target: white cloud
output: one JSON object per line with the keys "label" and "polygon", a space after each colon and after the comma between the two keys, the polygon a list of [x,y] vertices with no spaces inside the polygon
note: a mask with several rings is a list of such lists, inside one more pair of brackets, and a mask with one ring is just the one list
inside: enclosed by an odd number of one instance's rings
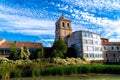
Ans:
{"label": "white cloud", "polygon": [[74,31],[83,30],[89,30],[87,28],[79,24],[73,24],[72,27],[73,31],[72,29],[73,33]]}
{"label": "white cloud", "polygon": [[[118,0],[62,0],[63,2],[67,2],[68,4],[72,6],[72,7],[67,8],[70,10],[66,10],[70,12],[73,18],[74,18],[76,19],[72,22],[77,23],[77,25],[73,25],[73,30],[75,31],[79,29],[79,30],[83,29],[88,30],[86,29],[87,27],[85,26],[89,26],[89,28],[92,27],[96,27],[93,25],[95,25],[99,26],[103,28],[105,32],[103,37],[107,37],[108,38],[115,33],[117,33],[117,38],[115,39],[119,39],[120,38],[119,34],[120,36],[120,19],[118,18],[117,20],[113,20],[106,17],[106,18],[101,17],[103,16],[99,17],[95,17],[94,14],[87,13],[90,11],[95,12],[96,14],[99,12],[96,12],[96,9],[101,10],[105,10],[109,11],[105,13],[103,14],[109,14],[108,12],[113,12],[114,14],[114,10],[116,10],[120,11],[120,1]],[[83,7],[82,8],[84,9],[81,12],[81,8],[79,11],[79,8]],[[102,30],[98,28],[96,32],[99,31],[100,31]],[[117,14],[115,14],[111,16],[115,17],[113,16]],[[118,17],[120,17],[119,14]],[[77,6],[78,8],[76,8]],[[93,31],[95,31],[94,29]]]}
{"label": "white cloud", "polygon": [[120,7],[120,1],[118,0],[63,0],[61,1],[65,2],[75,5],[84,7],[85,9],[89,9],[93,7],[95,7],[99,9],[106,8],[109,10],[114,9],[118,9],[119,11]]}
{"label": "white cloud", "polygon": [[120,42],[120,38],[114,39],[116,38],[110,38],[109,41],[112,42]]}
{"label": "white cloud", "polygon": [[61,5],[59,9],[62,10],[68,10],[68,5],[64,6],[61,7]]}
{"label": "white cloud", "polygon": [[[73,19],[74,17],[73,24],[73,31],[80,30],[87,30],[87,27],[85,26],[93,24],[92,26],[95,27],[94,25],[97,25],[101,27],[105,30],[105,34],[106,33],[104,37],[109,37],[114,33],[116,32],[119,36],[120,34],[120,19],[116,20],[112,20],[108,18],[96,17],[94,17],[94,14],[91,14],[87,12],[90,11],[95,12],[97,13],[95,9],[101,10],[101,9],[109,11],[118,10],[120,11],[120,1],[118,0],[62,0],[63,2],[67,2],[67,4],[61,4],[59,3],[57,4],[53,2],[52,5],[56,5],[58,9],[63,11],[70,12],[72,16]],[[30,9],[24,9],[18,10],[20,9],[15,9],[3,6],[0,5],[0,19],[5,19],[6,23],[6,24],[0,26],[0,29],[1,31],[4,30],[11,32],[13,32],[25,34],[34,35],[49,34],[54,35],[55,25],[54,26],[55,21],[53,20],[44,20],[32,18],[24,16],[17,15],[20,13],[21,14],[28,14],[32,16],[35,15],[28,10]],[[52,12],[51,10],[52,13],[57,13],[54,15],[58,15],[57,12]],[[119,40],[120,36],[117,37]],[[81,8],[83,8],[83,10],[81,11]],[[9,14],[12,13],[14,14]],[[85,12],[81,12],[83,11]],[[83,25],[84,23],[84,27]],[[68,4],[70,5],[67,5]],[[99,32],[99,29],[98,30]]]}
{"label": "white cloud", "polygon": [[93,23],[91,24],[96,24],[103,27],[105,30],[107,34],[106,33],[106,37],[108,37],[115,32],[119,34],[120,34],[120,27],[119,29],[120,25],[120,20],[111,20],[106,18],[94,17],[88,14],[82,14],[82,16],[84,19],[89,21],[89,24]]}
{"label": "white cloud", "polygon": [[54,32],[54,27],[55,29],[54,25],[55,27],[54,23],[55,21],[46,20],[36,19],[28,17],[16,15],[8,14],[9,13],[4,14],[0,13],[0,19],[4,19],[6,21],[6,25],[5,23],[3,27],[3,25],[1,26],[0,27],[1,31],[4,30],[11,32],[21,33],[24,34],[35,35],[48,34],[52,34],[53,36]]}

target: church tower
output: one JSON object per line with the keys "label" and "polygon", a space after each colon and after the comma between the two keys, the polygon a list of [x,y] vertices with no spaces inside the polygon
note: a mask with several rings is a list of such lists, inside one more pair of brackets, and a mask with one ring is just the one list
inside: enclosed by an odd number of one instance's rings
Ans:
{"label": "church tower", "polygon": [[71,21],[66,18],[65,17],[62,13],[62,16],[57,20],[55,24],[56,28],[55,33],[55,37],[56,39],[60,39],[60,38],[66,42],[67,42],[67,38],[71,33],[72,35],[72,30]]}

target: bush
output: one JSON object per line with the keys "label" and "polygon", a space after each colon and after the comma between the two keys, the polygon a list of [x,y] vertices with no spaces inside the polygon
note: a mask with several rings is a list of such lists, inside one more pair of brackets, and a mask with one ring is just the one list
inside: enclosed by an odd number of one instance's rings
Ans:
{"label": "bush", "polygon": [[64,59],[57,57],[59,58],[53,58],[53,63],[59,64],[62,65],[77,65],[90,64],[90,62],[82,60],[83,59],[77,58],[68,58]]}

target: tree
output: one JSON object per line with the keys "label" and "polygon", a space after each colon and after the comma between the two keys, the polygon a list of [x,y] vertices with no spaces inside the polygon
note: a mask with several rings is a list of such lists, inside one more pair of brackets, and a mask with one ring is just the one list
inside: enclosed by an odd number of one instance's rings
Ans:
{"label": "tree", "polygon": [[16,60],[17,58],[17,54],[18,54],[17,50],[16,45],[14,42],[10,47],[10,59]]}
{"label": "tree", "polygon": [[53,50],[52,55],[54,57],[59,57],[63,58],[64,56],[64,54],[59,50]]}
{"label": "tree", "polygon": [[44,51],[43,47],[39,47],[38,49],[37,47],[36,54],[36,58],[43,58],[44,56]]}
{"label": "tree", "polygon": [[20,58],[23,59],[29,59],[30,54],[29,50],[26,46],[22,46],[24,47],[21,47]]}
{"label": "tree", "polygon": [[53,51],[52,52],[52,56],[55,57],[64,57],[64,55],[67,51],[67,46],[63,40],[62,39],[58,39],[57,41],[56,39],[52,47]]}

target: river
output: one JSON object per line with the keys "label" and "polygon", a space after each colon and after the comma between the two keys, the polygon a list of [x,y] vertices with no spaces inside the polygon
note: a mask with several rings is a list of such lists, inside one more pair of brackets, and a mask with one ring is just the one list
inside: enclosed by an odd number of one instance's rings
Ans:
{"label": "river", "polygon": [[92,76],[94,75],[90,76],[45,76],[35,77],[29,78],[31,77],[25,78],[13,78],[9,80],[120,80],[120,75],[115,75],[111,74],[113,75],[109,74],[105,74],[103,75],[96,75]]}

